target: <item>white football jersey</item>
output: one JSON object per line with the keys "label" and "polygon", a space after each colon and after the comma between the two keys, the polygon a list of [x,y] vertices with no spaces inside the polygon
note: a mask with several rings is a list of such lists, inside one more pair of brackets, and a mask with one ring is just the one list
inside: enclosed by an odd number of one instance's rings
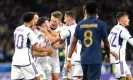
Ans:
{"label": "white football jersey", "polygon": [[58,26],[55,30],[56,32],[60,31],[59,32],[65,29],[66,28],[68,27],[65,25],[62,26]]}
{"label": "white football jersey", "polygon": [[110,32],[110,33],[108,37],[108,38],[110,45],[110,49],[116,53],[118,53],[116,54],[120,57],[118,58],[120,59],[116,60],[115,59],[111,54],[111,63],[118,63],[120,61],[125,61],[126,51],[126,44],[128,40],[131,36],[128,31],[125,27],[118,24],[119,25],[115,25]]}
{"label": "white football jersey", "polygon": [[14,32],[14,36],[15,48],[15,52],[13,56],[13,60],[12,64],[15,65],[22,65],[20,66],[28,65],[34,62],[31,51],[31,45],[37,44],[38,42],[37,36],[35,34],[30,28],[25,26],[26,25],[22,25],[22,26],[17,27]]}
{"label": "white football jersey", "polygon": [[[66,48],[65,46],[66,51],[65,54],[66,52],[66,57],[65,58],[67,59],[69,51],[70,45],[71,42],[75,32],[76,26],[78,24],[74,24],[70,26],[67,26],[69,27],[65,30],[61,32],[64,32],[65,34],[69,34],[69,36],[67,36],[66,41]],[[72,60],[75,61],[80,61],[80,55],[81,45],[78,40],[77,47],[78,48],[76,53],[75,51],[72,56]],[[62,35],[60,34],[60,36],[64,36]],[[68,31],[67,32],[67,30],[68,30]]]}
{"label": "white football jersey", "polygon": [[[46,43],[45,44],[45,40],[47,37],[43,34],[45,33],[41,33],[39,30],[35,29],[35,32],[39,41],[38,42],[41,47],[47,47],[51,46],[51,43],[50,42]],[[44,56],[46,57],[36,57],[35,60],[36,63],[39,63],[43,65],[45,64],[49,64],[49,58],[51,57],[47,56]]]}

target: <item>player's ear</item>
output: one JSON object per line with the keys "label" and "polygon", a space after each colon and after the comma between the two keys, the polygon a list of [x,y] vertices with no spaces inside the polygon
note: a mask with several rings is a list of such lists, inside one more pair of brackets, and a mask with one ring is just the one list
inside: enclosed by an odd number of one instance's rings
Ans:
{"label": "player's ear", "polygon": [[99,17],[98,12],[96,15],[97,20]]}
{"label": "player's ear", "polygon": [[118,19],[120,22],[123,22],[123,17],[122,17]]}
{"label": "player's ear", "polygon": [[123,18],[122,16],[121,21],[124,22],[124,17]]}
{"label": "player's ear", "polygon": [[29,24],[34,25],[34,21],[32,19],[29,23]]}
{"label": "player's ear", "polygon": [[68,16],[70,22],[71,18],[69,15],[69,18]]}
{"label": "player's ear", "polygon": [[87,16],[88,16],[87,10],[85,8],[84,15]]}
{"label": "player's ear", "polygon": [[33,25],[32,22],[33,21],[28,22],[32,25]]}
{"label": "player's ear", "polygon": [[87,10],[85,8],[84,14],[87,14]]}

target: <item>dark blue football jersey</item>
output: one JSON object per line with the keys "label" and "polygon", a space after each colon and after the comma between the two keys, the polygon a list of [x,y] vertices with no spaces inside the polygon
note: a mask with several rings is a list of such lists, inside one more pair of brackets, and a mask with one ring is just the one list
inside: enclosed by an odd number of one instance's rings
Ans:
{"label": "dark blue football jersey", "polygon": [[102,59],[101,46],[101,42],[102,38],[106,37],[108,36],[106,26],[104,22],[100,20],[95,18],[96,17],[90,17],[85,20],[83,20],[77,24],[77,28],[76,26],[74,37],[78,38],[81,42],[82,43],[81,56],[81,64],[89,64],[96,63],[100,64],[102,63]]}

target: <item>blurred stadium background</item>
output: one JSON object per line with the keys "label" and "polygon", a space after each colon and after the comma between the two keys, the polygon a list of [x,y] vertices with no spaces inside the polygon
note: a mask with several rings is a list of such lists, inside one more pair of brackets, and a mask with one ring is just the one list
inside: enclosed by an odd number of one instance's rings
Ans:
{"label": "blurred stadium background", "polygon": [[[76,12],[77,16],[77,22],[83,19],[82,7],[83,5],[87,0],[0,0],[0,80],[10,80],[10,73],[11,67],[10,67],[12,56],[14,53],[14,45],[13,36],[13,32],[16,27],[22,23],[21,18],[22,14],[25,12],[30,11],[34,11],[39,13],[39,16],[45,16],[50,17],[50,13],[57,10],[61,11],[63,13],[68,10],[72,10]],[[130,17],[130,26],[127,28],[133,37],[133,0],[95,0],[97,1],[101,4],[98,5],[100,5],[99,18],[104,21],[106,22],[108,31],[108,33],[113,26],[113,25],[117,24],[115,17],[116,13],[120,11],[124,11],[129,13]],[[102,80],[114,80],[113,75],[110,73],[114,71],[113,70],[109,64],[103,64],[102,71],[102,77],[101,75]],[[133,48],[131,45],[127,44],[127,47],[126,52],[127,50],[126,59],[128,64],[132,73],[133,73]],[[61,67],[64,59],[62,51],[60,54]]]}

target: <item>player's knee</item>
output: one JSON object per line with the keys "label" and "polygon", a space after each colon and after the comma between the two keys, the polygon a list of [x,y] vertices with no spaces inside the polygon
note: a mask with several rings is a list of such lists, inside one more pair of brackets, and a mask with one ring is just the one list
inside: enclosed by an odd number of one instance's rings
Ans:
{"label": "player's knee", "polygon": [[58,80],[59,78],[59,74],[52,74],[52,80]]}

